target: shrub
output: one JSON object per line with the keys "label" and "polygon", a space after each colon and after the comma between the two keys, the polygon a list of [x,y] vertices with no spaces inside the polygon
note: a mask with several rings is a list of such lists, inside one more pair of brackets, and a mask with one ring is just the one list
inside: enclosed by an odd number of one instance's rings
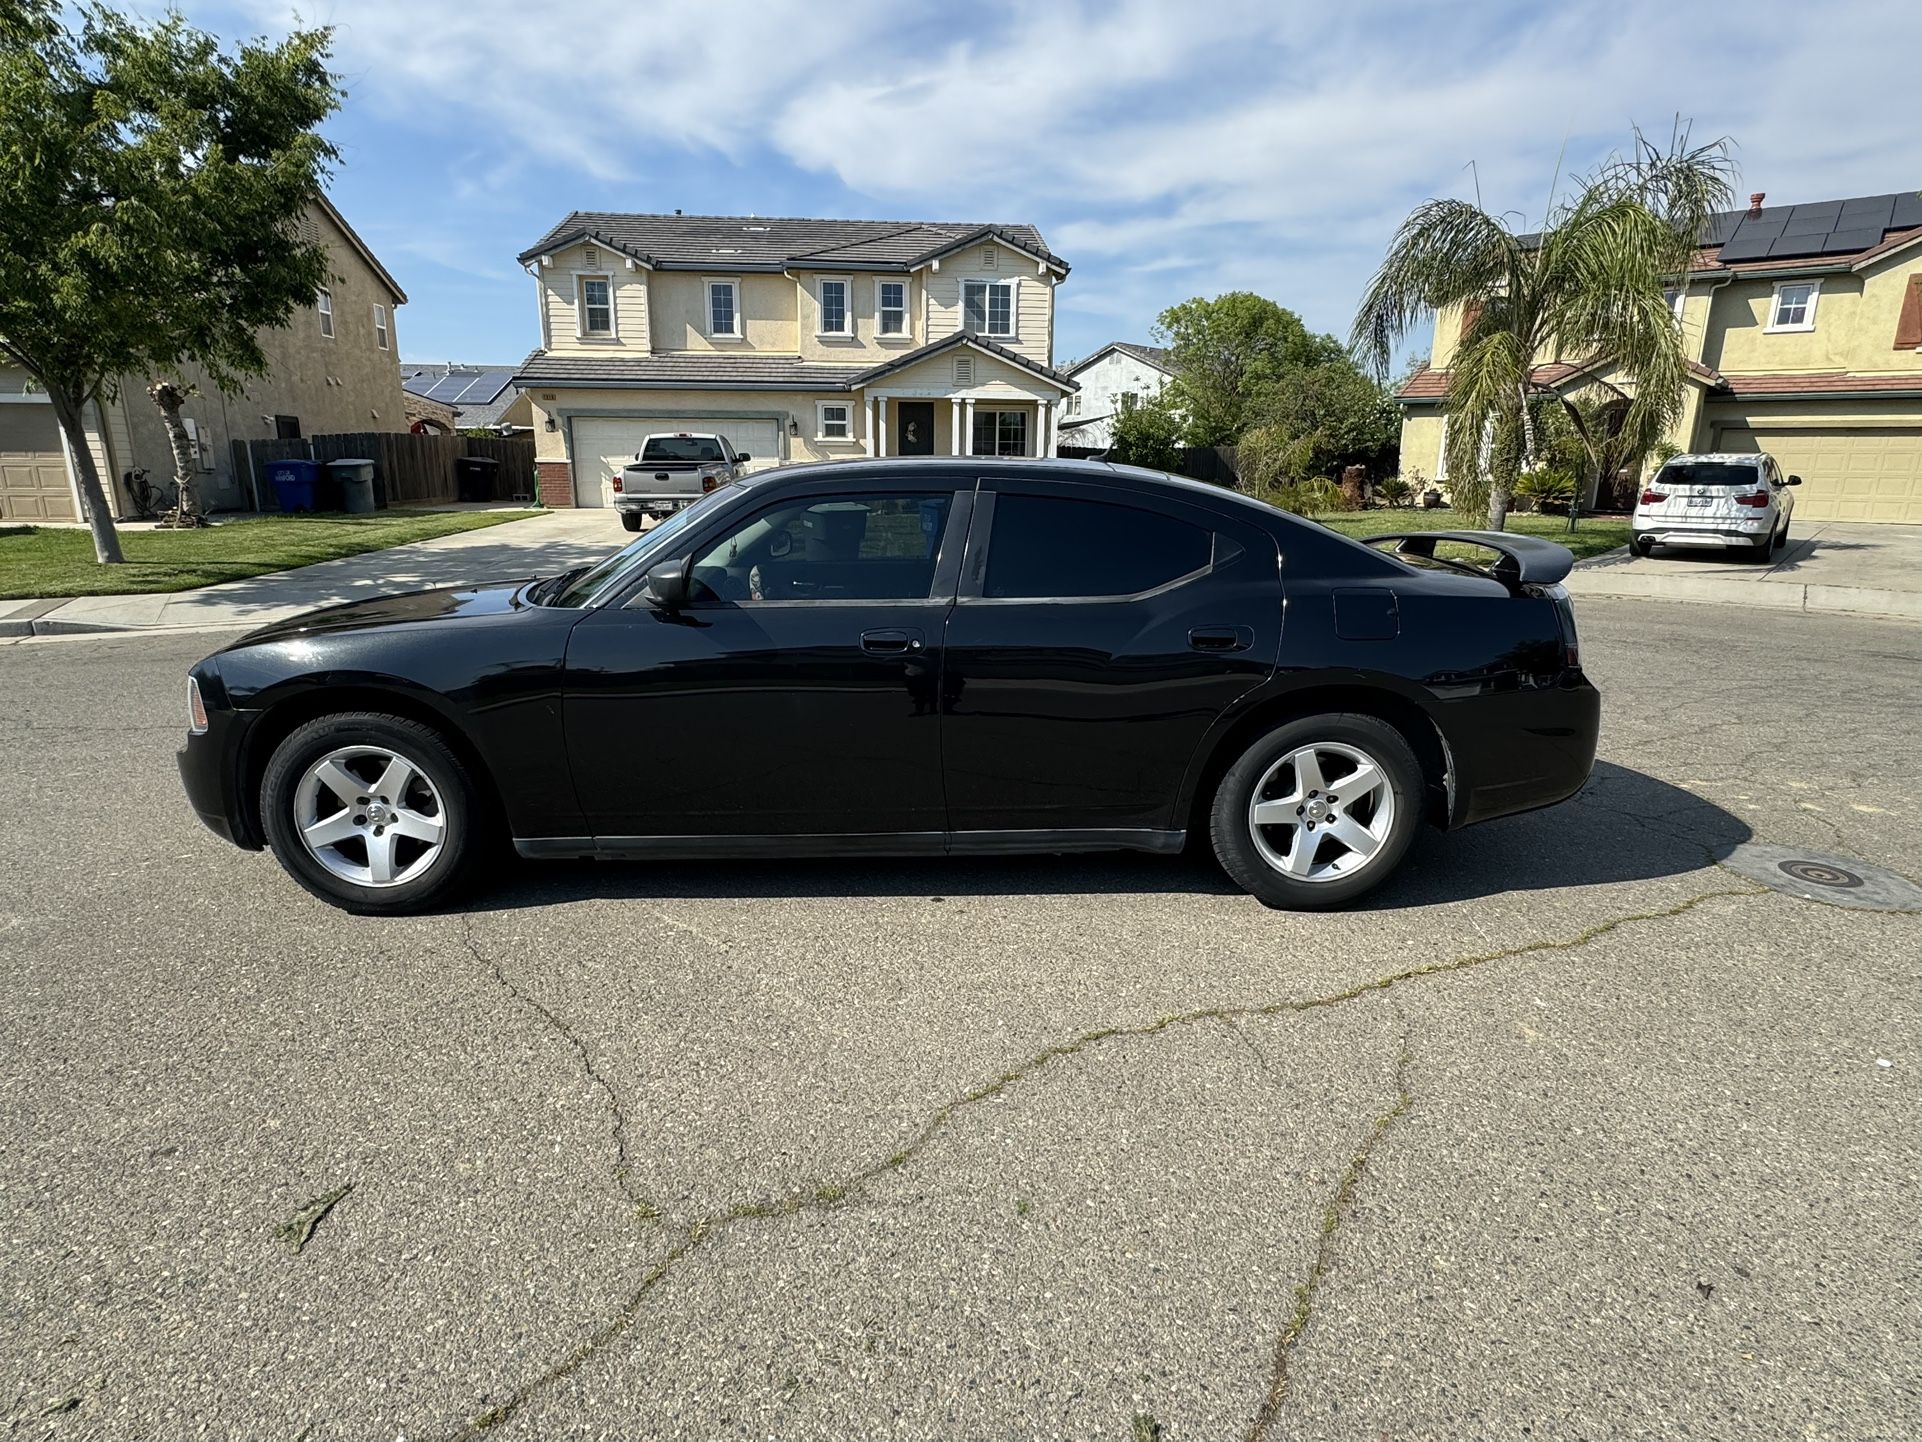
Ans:
{"label": "shrub", "polygon": [[1399,476],[1392,476],[1384,479],[1376,486],[1376,495],[1390,508],[1407,505],[1415,493],[1415,487]]}
{"label": "shrub", "polygon": [[1538,510],[1547,505],[1565,505],[1573,501],[1579,487],[1575,477],[1560,469],[1539,465],[1533,469],[1521,472],[1516,481],[1515,494],[1517,500],[1529,503]]}

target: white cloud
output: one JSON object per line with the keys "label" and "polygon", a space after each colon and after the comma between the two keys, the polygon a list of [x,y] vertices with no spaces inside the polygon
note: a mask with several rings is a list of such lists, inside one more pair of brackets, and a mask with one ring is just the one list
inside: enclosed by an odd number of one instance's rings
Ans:
{"label": "white cloud", "polygon": [[[982,0],[964,10],[860,1],[831,8],[790,0],[735,7],[710,0],[538,7],[487,0],[332,0],[341,60],[359,103],[420,123],[480,126],[494,152],[472,166],[477,199],[532,164],[650,206],[649,177],[694,155],[733,171],[731,193],[781,198],[817,194],[832,212],[1034,221],[1077,267],[1063,298],[1062,353],[1091,349],[1108,331],[1141,336],[1164,304],[1235,284],[1259,289],[1339,333],[1396,222],[1427,195],[1480,193],[1487,204],[1539,218],[1562,147],[1564,171],[1590,167],[1636,123],[1663,133],[1676,113],[1694,118],[1696,136],[1735,135],[1745,181],[1785,201],[1922,186],[1922,157],[1913,146],[1913,58],[1922,51],[1922,7],[1905,0],[1832,0],[1817,18],[1794,0],[1760,0],[1712,22],[1671,0],[1471,7],[1384,0],[1347,7],[1142,0],[1037,4]],[[242,0],[260,23],[280,25],[289,13],[280,0]]]}

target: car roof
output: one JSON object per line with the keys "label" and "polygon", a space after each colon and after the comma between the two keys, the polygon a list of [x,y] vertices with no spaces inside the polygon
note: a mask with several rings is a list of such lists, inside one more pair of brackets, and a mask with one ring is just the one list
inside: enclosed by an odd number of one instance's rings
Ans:
{"label": "car roof", "polygon": [[1251,519],[1272,525],[1276,520],[1291,519],[1271,505],[1224,487],[1145,468],[1103,461],[1053,458],[939,456],[871,458],[791,465],[758,472],[746,478],[744,484],[755,488],[775,481],[800,483],[851,478],[901,480],[917,476],[1003,476],[1106,484],[1242,512]]}
{"label": "car roof", "polygon": [[1711,452],[1713,453],[1682,453],[1670,457],[1662,464],[1690,463],[1701,462],[1758,464],[1770,458],[1767,453],[1754,452],[1732,453]]}

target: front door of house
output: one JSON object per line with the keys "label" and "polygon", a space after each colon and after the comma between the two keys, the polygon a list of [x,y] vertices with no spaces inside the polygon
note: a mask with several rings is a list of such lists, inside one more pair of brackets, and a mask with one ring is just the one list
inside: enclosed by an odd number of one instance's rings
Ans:
{"label": "front door of house", "polygon": [[934,406],[931,401],[902,401],[898,403],[899,440],[896,453],[902,456],[931,456],[935,453],[933,432]]}

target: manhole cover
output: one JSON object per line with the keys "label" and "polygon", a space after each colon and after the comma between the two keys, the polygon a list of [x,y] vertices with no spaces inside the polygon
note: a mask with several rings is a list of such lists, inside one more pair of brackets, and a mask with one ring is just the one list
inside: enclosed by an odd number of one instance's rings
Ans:
{"label": "manhole cover", "polygon": [[1760,843],[1738,845],[1722,863],[1729,868],[1768,887],[1800,898],[1851,908],[1887,911],[1922,911],[1922,886],[1896,873],[1856,859]]}

